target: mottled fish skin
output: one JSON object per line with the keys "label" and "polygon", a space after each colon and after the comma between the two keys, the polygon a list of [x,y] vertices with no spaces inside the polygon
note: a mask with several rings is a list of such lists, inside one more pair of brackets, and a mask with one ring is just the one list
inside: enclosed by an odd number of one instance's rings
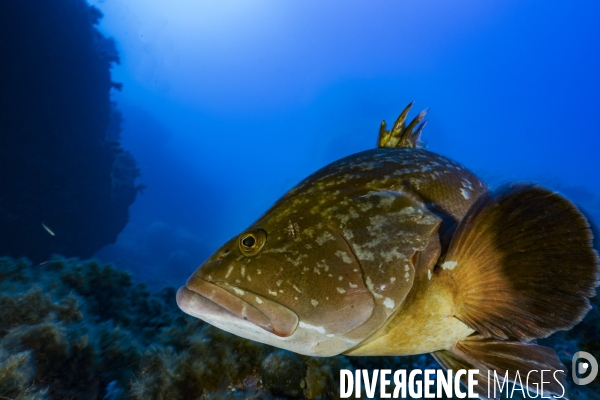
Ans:
{"label": "mottled fish skin", "polygon": [[[447,235],[463,217],[476,199],[487,190],[486,185],[462,166],[446,158],[422,149],[402,148],[379,148],[355,154],[328,165],[307,178],[285,195],[250,228],[262,228],[267,234],[266,244],[255,256],[245,256],[238,248],[239,237],[231,239],[196,271],[193,278],[213,283],[238,296],[252,307],[264,307],[265,301],[277,303],[298,316],[299,326],[291,337],[281,337],[265,332],[266,336],[246,333],[244,328],[232,333],[308,355],[335,355],[352,348],[386,324],[401,308],[413,285],[415,273],[426,276],[435,266]],[[229,330],[226,323],[221,328]]]}
{"label": "mottled fish skin", "polygon": [[[260,221],[267,217],[279,206],[286,209],[271,218],[283,218],[307,211],[311,213],[338,219],[342,226],[352,218],[357,209],[351,203],[342,203],[378,191],[385,191],[401,193],[414,199],[433,213],[451,218],[456,222],[461,220],[475,200],[487,190],[487,186],[473,174],[457,163],[437,154],[421,149],[395,148],[379,148],[358,153],[336,161],[311,175],[282,197]],[[374,198],[357,211],[367,212],[369,206],[379,206],[378,201]]]}

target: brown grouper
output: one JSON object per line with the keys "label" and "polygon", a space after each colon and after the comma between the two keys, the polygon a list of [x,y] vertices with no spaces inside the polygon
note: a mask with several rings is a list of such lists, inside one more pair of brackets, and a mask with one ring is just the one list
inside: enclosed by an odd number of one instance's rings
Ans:
{"label": "brown grouper", "polygon": [[[324,167],[301,182],[245,231],[228,241],[197,270],[177,293],[178,306],[185,312],[236,335],[306,355],[320,356],[349,355],[406,355],[430,352],[446,369],[479,368],[479,393],[486,394],[487,370],[496,370],[502,377],[507,370],[512,378],[516,370],[565,370],[552,349],[534,344],[534,340],[574,326],[586,315],[598,284],[599,266],[588,221],[571,202],[553,191],[532,184],[516,184],[491,192],[484,182],[456,162],[419,147],[424,112],[405,127],[408,105],[389,132],[382,123],[377,148],[349,156]],[[544,388],[559,394],[563,391],[555,380]],[[532,376],[528,384],[539,384]]]}

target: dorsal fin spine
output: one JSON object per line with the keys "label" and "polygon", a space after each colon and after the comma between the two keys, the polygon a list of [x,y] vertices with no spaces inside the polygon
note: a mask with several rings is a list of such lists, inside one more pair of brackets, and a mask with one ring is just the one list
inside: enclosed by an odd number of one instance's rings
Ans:
{"label": "dorsal fin spine", "polygon": [[418,148],[422,147],[420,141],[420,136],[425,123],[423,120],[428,110],[424,110],[411,121],[407,127],[405,124],[407,115],[409,111],[414,103],[414,101],[408,104],[398,117],[390,131],[386,130],[387,125],[385,121],[382,121],[379,132],[378,143],[378,148]]}

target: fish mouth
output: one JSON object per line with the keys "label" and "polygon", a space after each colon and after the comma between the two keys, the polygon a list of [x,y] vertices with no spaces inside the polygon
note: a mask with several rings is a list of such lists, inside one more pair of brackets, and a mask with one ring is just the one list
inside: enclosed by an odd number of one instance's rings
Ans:
{"label": "fish mouth", "polygon": [[[254,293],[221,282],[214,284],[192,274],[183,287],[178,290],[176,299],[178,305],[184,312],[204,320],[210,323],[216,318],[225,321],[235,319],[246,321],[268,332],[280,337],[287,337],[293,334],[298,325],[298,317],[294,312],[279,304]],[[251,304],[240,295],[252,299],[256,304]],[[237,325],[241,321],[231,321]]]}

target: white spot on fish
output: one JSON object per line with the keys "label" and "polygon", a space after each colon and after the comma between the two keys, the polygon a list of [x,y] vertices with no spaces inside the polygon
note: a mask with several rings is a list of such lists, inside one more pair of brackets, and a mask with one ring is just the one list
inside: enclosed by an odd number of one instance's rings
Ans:
{"label": "white spot on fish", "polygon": [[241,295],[240,296],[245,294],[246,293],[242,290],[236,287],[232,287],[232,288],[237,295]]}
{"label": "white spot on fish", "polygon": [[405,271],[409,271],[410,268],[408,264],[405,264],[404,267]]}
{"label": "white spot on fish", "polygon": [[282,246],[284,247],[271,248],[264,250],[263,253],[287,253],[291,251],[289,250],[288,250],[287,246]]}
{"label": "white spot on fish", "polygon": [[358,287],[358,285],[354,284],[353,285],[350,281],[349,284],[350,288],[354,288],[353,289]]}
{"label": "white spot on fish", "polygon": [[407,271],[404,276],[407,280],[408,279],[410,275],[409,271],[408,273]]}
{"label": "white spot on fish", "polygon": [[302,292],[299,288],[294,285],[292,285],[294,289],[298,292],[302,294]]}
{"label": "white spot on fish", "polygon": [[255,297],[255,299],[258,304],[262,304],[263,303],[262,299],[261,299],[257,297]]}
{"label": "white spot on fish", "polygon": [[251,281],[251,277],[249,274],[247,277],[248,282],[249,281]]}
{"label": "white spot on fish", "polygon": [[396,197],[391,194],[387,194],[387,192],[385,195],[381,196],[380,200],[379,205],[378,207],[385,208],[389,207],[392,204],[396,198]]}
{"label": "white spot on fish", "polygon": [[355,255],[361,260],[369,261],[373,261],[374,259],[374,255],[371,251],[367,250],[363,250],[363,247],[369,247],[369,244],[361,245],[354,244],[352,245]]}
{"label": "white spot on fish", "polygon": [[315,267],[313,271],[315,272],[313,273],[315,273],[319,275],[320,275],[320,273],[319,269]]}
{"label": "white spot on fish", "polygon": [[316,238],[316,242],[320,245],[322,245],[326,242],[328,241],[335,240],[335,238],[327,231],[325,231],[322,235]]}
{"label": "white spot on fish", "polygon": [[395,304],[394,300],[390,299],[391,298],[386,298],[383,303],[385,306],[386,307],[391,309],[393,308]]}
{"label": "white spot on fish", "polygon": [[375,298],[376,298],[380,299],[384,297],[381,294],[377,293],[374,292],[374,286],[372,282],[370,277],[367,277],[366,279],[366,283],[368,288]]}
{"label": "white spot on fish", "polygon": [[337,287],[336,289],[340,294],[344,294],[346,292],[343,288]]}
{"label": "white spot on fish", "polygon": [[336,251],[335,255],[339,257],[346,263],[350,264],[352,263],[352,259],[350,258],[346,252],[338,250],[339,251]]}
{"label": "white spot on fish", "polygon": [[311,299],[311,304],[315,307],[319,304],[317,300],[313,299]]}
{"label": "white spot on fish", "polygon": [[341,224],[345,224],[352,218],[358,218],[359,216],[359,214],[358,214],[352,210],[349,210],[349,214],[343,215],[336,215],[337,218],[340,219]]}
{"label": "white spot on fish", "polygon": [[455,268],[457,264],[457,262],[455,261],[447,261],[442,264],[442,268],[445,269],[451,270]]}
{"label": "white spot on fish", "polygon": [[360,210],[364,212],[365,212],[372,208],[374,206],[370,203],[362,203],[358,205],[358,208],[362,209]]}
{"label": "white spot on fish", "polygon": [[291,259],[289,256],[285,256],[286,260],[287,260],[295,266],[300,266],[302,263],[302,259],[304,258],[308,258],[308,255],[304,254],[301,254],[297,256],[296,260]]}
{"label": "white spot on fish", "polygon": [[283,280],[278,280],[276,283],[276,284],[278,287],[282,284]]}
{"label": "white spot on fish", "polygon": [[430,214],[427,214],[422,218],[415,222],[420,225],[432,225],[437,223],[439,219],[435,216]]}
{"label": "white spot on fish", "polygon": [[391,283],[393,284],[396,280],[396,278],[395,277],[391,277],[390,280]]}
{"label": "white spot on fish", "polygon": [[430,280],[432,276],[431,270],[428,270],[428,279]]}
{"label": "white spot on fish", "polygon": [[470,199],[470,195],[469,192],[462,188],[460,190],[463,197],[468,200]]}
{"label": "white spot on fish", "polygon": [[329,266],[325,264],[325,260],[324,259],[320,261],[322,262],[317,262],[317,267],[320,268],[324,268],[324,271],[327,272],[329,271]]}
{"label": "white spot on fish", "polygon": [[308,324],[302,321],[299,322],[299,327],[301,328],[315,330],[320,333],[323,334],[327,333],[326,332],[323,326],[316,326]]}
{"label": "white spot on fish", "polygon": [[231,265],[228,269],[228,270],[226,274],[225,278],[228,278],[230,275],[234,267],[232,266]]}
{"label": "white spot on fish", "polygon": [[277,292],[275,291],[268,290],[269,294],[273,296],[277,296]]}
{"label": "white spot on fish", "polygon": [[245,268],[243,265],[241,268],[241,273],[242,277],[245,277]]}
{"label": "white spot on fish", "polygon": [[398,213],[402,215],[407,214],[411,214],[415,213],[415,209],[413,207],[409,206],[402,209],[402,210]]}
{"label": "white spot on fish", "polygon": [[407,257],[406,256],[398,251],[398,247],[393,247],[390,251],[386,252],[382,251],[381,250],[380,255],[386,262],[390,262],[394,260],[400,259],[404,259]]}
{"label": "white spot on fish", "polygon": [[334,334],[327,334],[326,336],[332,338],[330,337],[334,337]]}
{"label": "white spot on fish", "polygon": [[339,281],[343,280],[343,277],[342,276],[339,276],[338,280],[341,280]]}
{"label": "white spot on fish", "polygon": [[259,269],[257,269],[257,274],[260,275],[261,274],[261,270]]}

